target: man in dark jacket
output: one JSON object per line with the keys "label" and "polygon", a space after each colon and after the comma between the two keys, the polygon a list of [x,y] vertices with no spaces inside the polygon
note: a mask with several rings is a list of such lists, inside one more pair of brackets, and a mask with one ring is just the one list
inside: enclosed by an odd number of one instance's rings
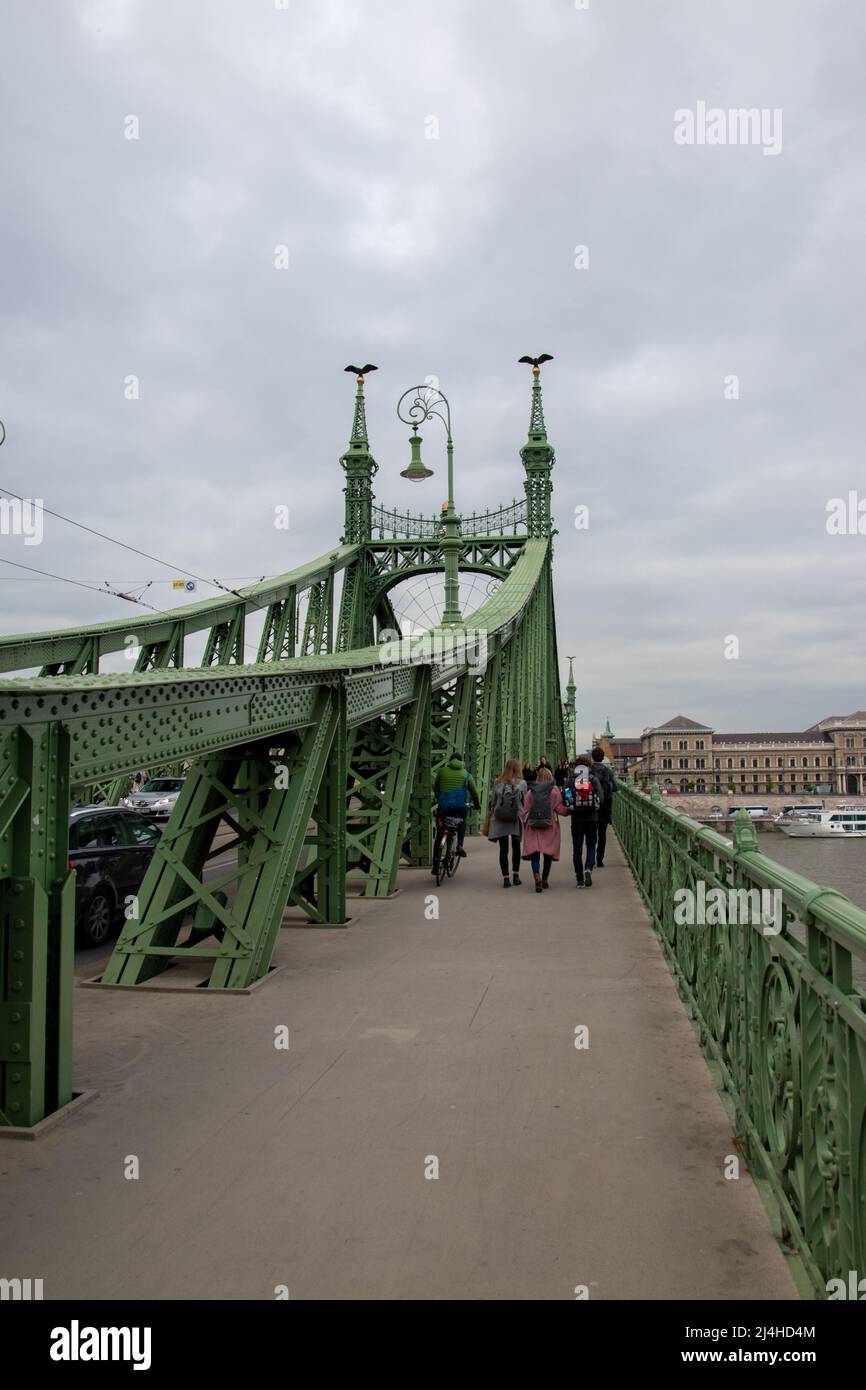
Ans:
{"label": "man in dark jacket", "polygon": [[604,866],[607,830],[611,820],[613,801],[616,788],[615,779],[612,769],[604,760],[604,751],[599,747],[595,747],[592,752],[592,771],[600,783],[602,795],[598,818],[597,849],[596,862],[598,869]]}
{"label": "man in dark jacket", "polygon": [[[581,755],[576,759],[567,785],[566,798],[570,802],[573,849],[573,861],[577,888],[592,887],[592,870],[595,864],[599,808],[602,794],[601,784],[595,774],[595,768],[587,755]],[[586,859],[584,868],[584,844],[586,848]]]}

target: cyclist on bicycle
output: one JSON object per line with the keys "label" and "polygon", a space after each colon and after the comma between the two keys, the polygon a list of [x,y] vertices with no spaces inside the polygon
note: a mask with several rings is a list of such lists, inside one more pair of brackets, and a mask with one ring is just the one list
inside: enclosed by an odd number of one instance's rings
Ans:
{"label": "cyclist on bicycle", "polygon": [[465,766],[462,755],[454,750],[449,761],[440,768],[435,777],[433,789],[437,799],[436,833],[434,840],[434,859],[432,873],[437,875],[440,820],[444,815],[462,822],[457,831],[458,846],[457,851],[458,857],[466,857],[463,846],[466,816],[470,800],[476,809],[480,811],[480,800],[475,782]]}

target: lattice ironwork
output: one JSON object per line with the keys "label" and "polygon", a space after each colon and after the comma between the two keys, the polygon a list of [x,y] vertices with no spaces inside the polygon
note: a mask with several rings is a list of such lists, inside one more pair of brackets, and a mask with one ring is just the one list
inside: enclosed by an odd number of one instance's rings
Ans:
{"label": "lattice ironwork", "polygon": [[732,1119],[739,1142],[773,1210],[774,1223],[788,1252],[797,1256],[814,1292],[825,1297],[830,1279],[848,1280],[848,1270],[862,1270],[866,1250],[866,994],[866,914],[836,891],[816,885],[760,853],[755,828],[744,810],[736,816],[733,842],[663,803],[656,787],[651,798],[621,784],[614,801],[614,825]]}

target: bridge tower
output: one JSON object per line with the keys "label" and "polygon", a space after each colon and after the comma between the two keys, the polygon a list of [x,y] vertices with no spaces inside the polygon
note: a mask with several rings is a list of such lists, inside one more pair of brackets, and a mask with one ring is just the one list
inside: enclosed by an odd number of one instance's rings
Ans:
{"label": "bridge tower", "polygon": [[576,747],[576,685],[574,680],[573,663],[574,658],[569,655],[569,677],[566,689],[566,698],[563,704],[567,752],[566,756],[571,759],[577,756]]}
{"label": "bridge tower", "polygon": [[551,472],[555,462],[555,452],[547,437],[543,408],[541,384],[541,368],[536,361],[532,367],[532,386],[531,409],[527,443],[519,451],[526,473],[524,486],[527,500],[527,519],[528,535],[533,538],[550,537],[552,522],[551,507],[552,485]]}
{"label": "bridge tower", "polygon": [[340,460],[346,475],[345,498],[344,544],[362,544],[370,540],[372,531],[372,511],[373,497],[372,480],[379,467],[370,451],[366,421],[363,373],[358,373],[354,413],[349,445]]}

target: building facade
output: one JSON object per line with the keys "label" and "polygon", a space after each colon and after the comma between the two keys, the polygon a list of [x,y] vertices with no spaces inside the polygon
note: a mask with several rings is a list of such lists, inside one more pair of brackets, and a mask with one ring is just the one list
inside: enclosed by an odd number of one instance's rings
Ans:
{"label": "building facade", "polygon": [[608,718],[604,732],[592,737],[592,747],[600,746],[619,777],[626,779],[632,775],[631,769],[642,757],[642,743],[640,737],[618,737],[612,732]]}
{"label": "building facade", "polygon": [[855,796],[866,795],[866,710],[843,716],[831,716],[801,732],[720,733],[681,714],[659,726],[645,728],[641,736],[642,756],[630,769],[630,774],[638,783],[675,786],[680,791],[732,792],[748,796],[770,792],[795,795],[816,791]]}

